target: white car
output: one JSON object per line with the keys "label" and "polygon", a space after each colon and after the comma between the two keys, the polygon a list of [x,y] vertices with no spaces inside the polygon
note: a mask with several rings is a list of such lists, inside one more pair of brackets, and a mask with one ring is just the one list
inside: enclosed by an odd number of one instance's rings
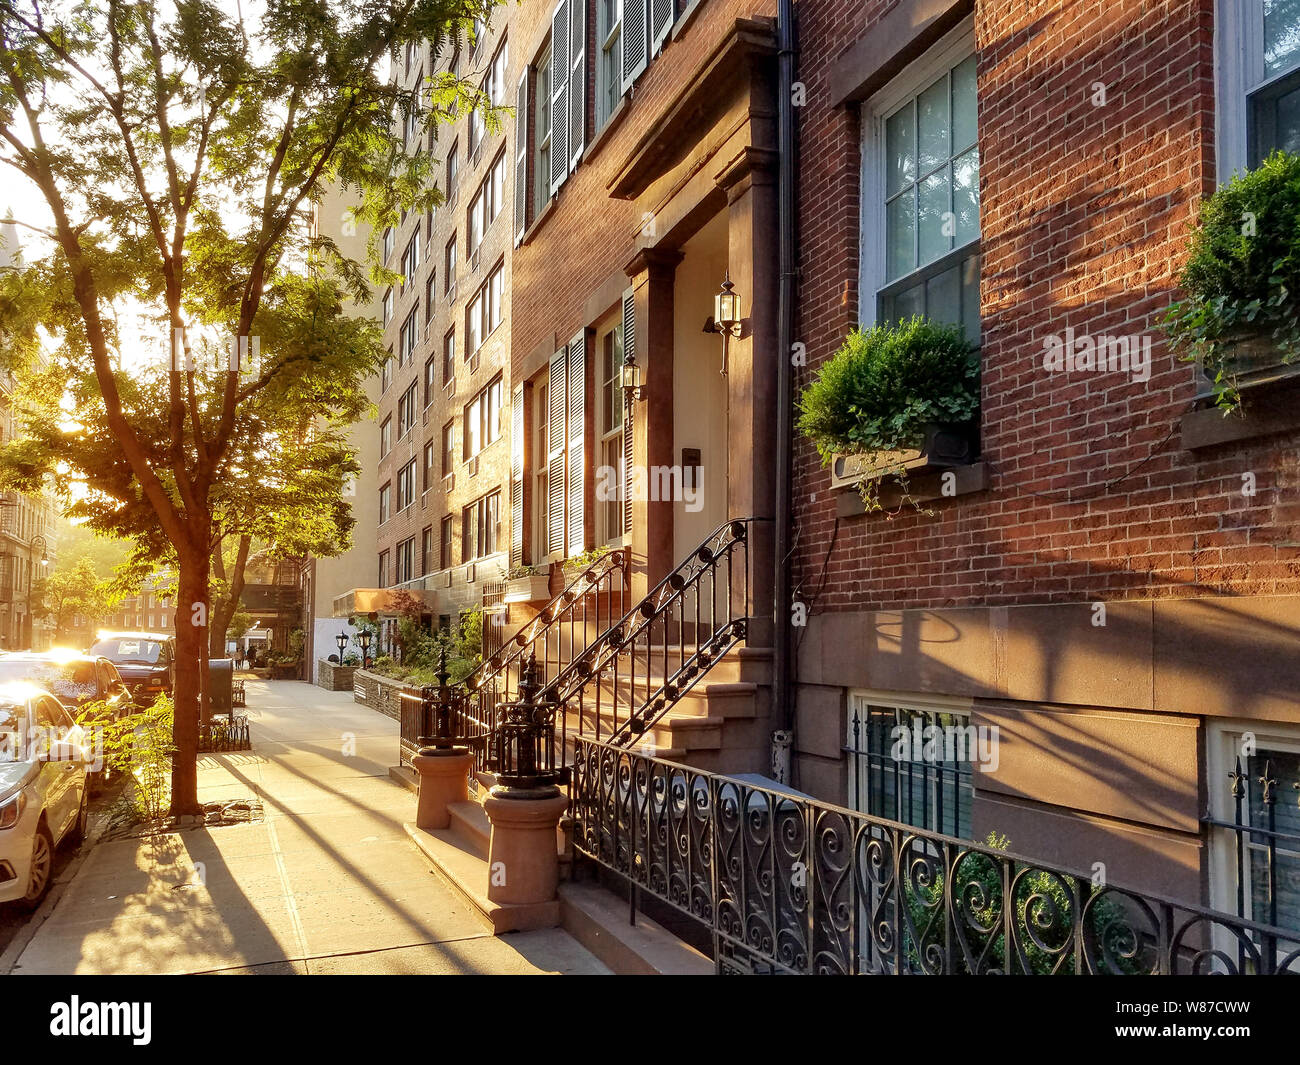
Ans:
{"label": "white car", "polygon": [[0,903],[17,902],[33,909],[48,891],[52,878],[55,847],[67,840],[78,841],[85,835],[88,801],[87,774],[91,759],[85,734],[61,703],[48,692],[28,686],[0,688]]}

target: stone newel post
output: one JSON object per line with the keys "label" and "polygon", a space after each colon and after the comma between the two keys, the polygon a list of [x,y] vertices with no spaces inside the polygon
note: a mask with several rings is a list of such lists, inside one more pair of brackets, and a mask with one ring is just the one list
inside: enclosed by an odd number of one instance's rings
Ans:
{"label": "stone newel post", "polygon": [[[416,825],[422,829],[444,829],[450,826],[449,806],[454,803],[468,801],[468,776],[473,766],[473,755],[469,748],[455,743],[452,719],[465,697],[464,693],[449,687],[446,666],[446,648],[442,649],[438,676],[439,684],[422,687],[419,698],[422,705],[424,734],[417,738],[421,746],[411,765],[420,776]],[[416,697],[403,695],[406,700]]]}

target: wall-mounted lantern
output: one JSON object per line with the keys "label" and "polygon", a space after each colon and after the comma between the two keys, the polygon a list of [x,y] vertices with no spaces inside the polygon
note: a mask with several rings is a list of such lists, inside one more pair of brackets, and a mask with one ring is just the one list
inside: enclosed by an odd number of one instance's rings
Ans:
{"label": "wall-mounted lantern", "polygon": [[720,290],[715,296],[715,304],[714,315],[705,321],[704,332],[721,334],[723,341],[723,354],[721,374],[725,376],[728,372],[728,345],[730,337],[740,338],[742,329],[742,297],[736,292],[728,274],[724,279]]}
{"label": "wall-mounted lantern", "polygon": [[628,352],[623,362],[621,384],[626,408],[630,408],[633,401],[643,399],[643,390],[641,382],[641,372],[632,353]]}

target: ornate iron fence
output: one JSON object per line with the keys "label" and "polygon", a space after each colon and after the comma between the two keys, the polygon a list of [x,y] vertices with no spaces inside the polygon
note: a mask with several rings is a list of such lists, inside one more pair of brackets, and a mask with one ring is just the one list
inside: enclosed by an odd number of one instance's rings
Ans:
{"label": "ornate iron fence", "polygon": [[1108,884],[1095,884],[1088,875],[750,783],[650,758],[614,745],[577,738],[571,788],[575,849],[630,881],[633,891],[646,892],[705,925],[712,933],[718,970],[723,973],[1062,974],[1300,974],[1300,941],[1282,928]]}

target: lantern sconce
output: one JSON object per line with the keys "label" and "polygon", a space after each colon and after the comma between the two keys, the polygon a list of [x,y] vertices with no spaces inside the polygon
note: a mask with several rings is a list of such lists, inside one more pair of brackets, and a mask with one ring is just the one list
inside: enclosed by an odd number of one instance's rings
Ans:
{"label": "lantern sconce", "polygon": [[640,369],[632,352],[629,351],[625,357],[622,368],[621,385],[624,397],[625,406],[630,409],[632,402],[643,398],[643,392]]}
{"label": "lantern sconce", "polygon": [[728,372],[728,344],[730,338],[740,338],[742,330],[741,296],[736,292],[727,272],[719,292],[715,296],[715,308],[714,315],[706,320],[703,332],[721,334],[723,341],[723,358],[720,373],[725,377]]}

